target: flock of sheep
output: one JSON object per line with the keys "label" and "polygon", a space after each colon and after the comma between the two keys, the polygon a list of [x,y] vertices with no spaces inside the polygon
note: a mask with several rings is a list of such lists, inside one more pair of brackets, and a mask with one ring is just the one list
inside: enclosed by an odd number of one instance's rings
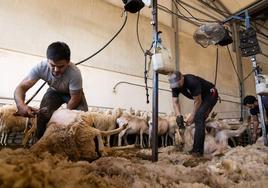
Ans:
{"label": "flock of sheep", "polygon": [[[47,129],[43,137],[35,144],[30,148],[34,152],[48,151],[51,153],[58,153],[66,155],[70,158],[75,160],[82,159],[93,160],[101,156],[107,155],[106,148],[120,148],[123,140],[124,145],[128,145],[128,135],[136,135],[135,145],[139,145],[140,148],[151,147],[152,125],[150,112],[145,112],[135,111],[131,109],[123,112],[120,108],[117,108],[103,112],[93,109],[91,111],[85,112],[61,108],[54,112],[47,126]],[[216,120],[214,117],[207,120],[206,126],[210,127],[210,131],[206,133],[205,146],[205,154],[216,155],[222,153],[229,148],[228,141],[229,138],[241,135],[248,127],[247,123],[242,124],[238,122],[233,122],[222,120]],[[22,143],[25,147],[31,138],[33,138],[36,127],[36,118],[31,119],[13,115],[17,110],[14,105],[5,105],[0,108],[0,119],[1,145],[7,145],[8,135],[12,132],[24,132],[24,137]],[[167,146],[168,140],[171,140],[170,143],[176,146],[183,146],[183,151],[190,151],[193,141],[194,129],[194,125],[187,126],[184,131],[178,129],[175,115],[171,114],[167,115],[159,116],[158,125],[158,134],[161,139],[161,146]],[[117,144],[118,147],[114,147],[114,141],[110,140],[113,134],[117,135]]]}

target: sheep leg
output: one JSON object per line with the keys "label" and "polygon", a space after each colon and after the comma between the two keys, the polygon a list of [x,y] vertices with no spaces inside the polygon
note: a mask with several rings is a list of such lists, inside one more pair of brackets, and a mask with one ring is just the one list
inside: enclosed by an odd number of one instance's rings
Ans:
{"label": "sheep leg", "polygon": [[127,134],[124,134],[123,138],[124,140],[125,145],[129,145],[127,139]]}
{"label": "sheep leg", "polygon": [[121,146],[122,142],[122,138],[124,135],[126,131],[124,130],[120,132],[118,136],[118,146]]}
{"label": "sheep leg", "polygon": [[161,146],[164,147],[166,146],[163,144],[165,144],[164,141],[164,136],[162,134],[161,139]]}
{"label": "sheep leg", "polygon": [[143,136],[144,142],[144,147],[148,147],[148,139],[146,135],[144,138]]}
{"label": "sheep leg", "polygon": [[107,146],[110,147],[110,136],[108,136],[106,137],[107,141]]}
{"label": "sheep leg", "polygon": [[97,135],[98,144],[99,148],[99,152],[101,156],[107,156],[107,152],[105,150],[103,142],[102,137],[101,135]]}
{"label": "sheep leg", "polygon": [[165,133],[165,139],[164,143],[165,141],[164,145],[166,148],[168,141],[168,135],[169,134]]}
{"label": "sheep leg", "polygon": [[4,141],[4,145],[7,145],[7,141],[9,134],[9,132],[5,133]]}
{"label": "sheep leg", "polygon": [[15,132],[13,137],[11,141],[11,143],[15,143],[14,142],[17,135],[17,132]]}
{"label": "sheep leg", "polygon": [[143,148],[143,133],[144,132],[140,131],[140,147]]}
{"label": "sheep leg", "polygon": [[3,145],[4,141],[3,143],[5,135],[4,130],[1,135],[1,145]]}
{"label": "sheep leg", "polygon": [[33,137],[34,133],[36,130],[36,124],[33,124],[31,128],[28,130],[27,131],[25,134],[25,135],[22,142],[23,146],[26,147],[26,145],[29,141],[30,136]]}
{"label": "sheep leg", "polygon": [[139,135],[135,135],[135,145],[138,145],[139,143]]}
{"label": "sheep leg", "polygon": [[148,143],[150,149],[151,146],[152,138],[151,139],[152,136],[150,131],[149,136],[149,145]]}
{"label": "sheep leg", "polygon": [[169,145],[168,144],[168,134],[166,132],[165,139],[165,146]]}
{"label": "sheep leg", "polygon": [[175,140],[175,136],[173,135],[171,136],[172,140],[172,145],[175,146],[176,144]]}

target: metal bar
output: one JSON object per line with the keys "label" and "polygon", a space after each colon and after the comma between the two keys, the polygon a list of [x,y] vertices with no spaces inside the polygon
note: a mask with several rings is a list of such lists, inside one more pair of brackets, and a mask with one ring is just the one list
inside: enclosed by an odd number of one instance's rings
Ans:
{"label": "metal bar", "polygon": [[[257,95],[259,109],[261,118],[260,117],[261,121],[262,133],[264,144],[267,146],[268,145],[266,131],[265,123],[264,118],[264,111],[262,102],[261,97],[260,95]],[[259,83],[258,78],[258,73],[256,57],[255,55],[251,57],[251,60],[252,62],[255,75],[255,84],[257,85]]]}
{"label": "metal bar", "polygon": [[244,112],[243,99],[245,94],[244,89],[244,83],[242,81],[243,77],[244,79],[243,72],[243,68],[242,63],[241,52],[239,46],[240,42],[238,28],[239,27],[236,22],[233,22],[232,25],[234,33],[233,34],[233,38],[235,43],[236,57],[237,69],[238,75],[240,79],[241,80],[238,80],[240,88],[239,87],[240,95],[240,99],[241,103],[240,107],[241,111],[241,119],[245,117],[245,113],[242,112]]}
{"label": "metal bar", "polygon": [[247,11],[251,14],[256,12],[257,10],[258,12],[259,7],[264,8],[268,5],[268,1],[266,0],[259,0],[255,2],[254,2],[243,8],[234,13],[233,14],[233,15],[237,15],[242,12],[246,10],[249,10]]}
{"label": "metal bar", "polygon": [[[153,125],[152,132],[153,132],[152,139],[152,160],[153,162],[157,162],[158,160],[158,134],[157,136],[158,130],[158,73],[155,71],[153,71],[153,97],[152,116],[152,121]],[[158,17],[157,0],[153,0],[152,5],[152,10],[153,21],[152,23],[153,27],[153,31],[154,49],[154,54],[156,51],[158,40]]]}
{"label": "metal bar", "polygon": [[[179,70],[179,35],[178,24],[178,20],[177,15],[176,17],[173,13],[172,15],[172,25],[174,33],[174,46],[175,58],[175,62],[176,70]],[[174,2],[173,4],[171,0],[172,7],[172,11],[176,13],[177,13],[178,10],[176,8],[174,4]]]}
{"label": "metal bar", "polygon": [[245,14],[245,13],[247,10],[249,14],[253,14],[254,12],[258,11],[260,7],[262,8],[266,8],[264,7],[268,6],[268,1],[266,0],[262,0],[255,2],[244,8],[231,15],[226,15],[229,16],[229,17],[224,20],[223,23],[226,23],[230,21],[236,17],[240,16]]}
{"label": "metal bar", "polygon": [[[117,83],[116,83],[113,88],[113,92],[116,92],[116,87],[121,84],[126,84],[142,87],[146,87],[144,85],[133,83],[125,81],[121,81]],[[160,88],[158,89],[160,90],[170,92],[171,92],[171,90]],[[148,88],[153,89],[153,87],[148,86]]]}

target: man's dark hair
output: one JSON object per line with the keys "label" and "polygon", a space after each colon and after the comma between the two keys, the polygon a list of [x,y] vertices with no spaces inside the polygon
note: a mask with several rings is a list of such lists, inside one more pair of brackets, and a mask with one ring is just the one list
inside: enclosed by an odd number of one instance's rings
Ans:
{"label": "man's dark hair", "polygon": [[54,61],[65,60],[70,61],[70,56],[71,54],[69,46],[65,43],[64,42],[60,42],[58,41],[53,43],[48,46],[46,56],[47,54],[47,59],[50,59]]}
{"label": "man's dark hair", "polygon": [[250,104],[252,104],[256,101],[257,101],[256,97],[251,95],[249,95],[245,97],[243,101],[244,106],[245,105]]}

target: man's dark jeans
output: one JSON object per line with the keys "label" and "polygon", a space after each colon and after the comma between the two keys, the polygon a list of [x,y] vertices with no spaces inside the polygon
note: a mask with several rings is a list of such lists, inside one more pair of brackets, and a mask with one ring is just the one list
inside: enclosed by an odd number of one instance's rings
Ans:
{"label": "man's dark jeans", "polygon": [[[46,129],[46,126],[52,115],[54,111],[56,111],[62,104],[67,103],[70,99],[70,94],[60,93],[50,88],[46,91],[46,92],[43,97],[40,105],[40,109],[42,108],[46,108],[46,112],[37,116],[37,125],[36,138],[39,140],[43,135]],[[76,108],[77,110],[88,111],[88,108],[86,100],[84,95],[83,93],[82,99],[78,107]]]}
{"label": "man's dark jeans", "polygon": [[205,121],[207,118],[209,114],[217,102],[218,98],[218,93],[216,89],[214,88],[212,89],[211,90],[211,94],[210,96],[206,96],[203,100],[202,98],[202,103],[195,115],[194,121],[195,125],[194,142],[192,152],[197,153],[203,154],[204,152],[205,131]]}

